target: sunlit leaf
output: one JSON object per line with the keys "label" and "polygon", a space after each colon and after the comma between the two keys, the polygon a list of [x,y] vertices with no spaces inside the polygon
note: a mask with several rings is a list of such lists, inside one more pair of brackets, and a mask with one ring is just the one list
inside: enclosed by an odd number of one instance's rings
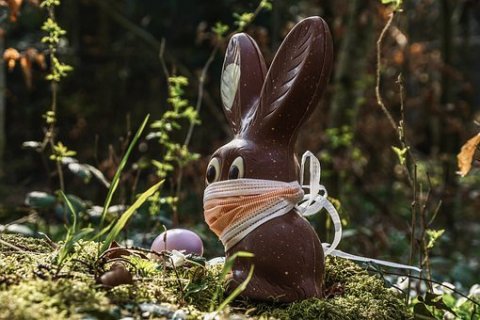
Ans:
{"label": "sunlit leaf", "polygon": [[475,136],[467,141],[462,147],[460,152],[457,156],[457,161],[459,169],[458,173],[463,177],[468,174],[471,169],[472,163],[473,158],[476,150],[480,142],[480,133]]}
{"label": "sunlit leaf", "polygon": [[401,149],[394,146],[392,146],[392,150],[394,151],[398,158],[401,165],[404,165],[406,162],[406,155],[409,148],[407,147]]}
{"label": "sunlit leaf", "polygon": [[428,236],[429,240],[427,246],[428,249],[432,249],[437,241],[443,234],[445,230],[444,229],[436,230],[431,229],[427,229],[426,232]]}
{"label": "sunlit leaf", "polygon": [[394,7],[395,10],[400,9],[403,3],[403,0],[381,0],[382,4],[390,5]]}

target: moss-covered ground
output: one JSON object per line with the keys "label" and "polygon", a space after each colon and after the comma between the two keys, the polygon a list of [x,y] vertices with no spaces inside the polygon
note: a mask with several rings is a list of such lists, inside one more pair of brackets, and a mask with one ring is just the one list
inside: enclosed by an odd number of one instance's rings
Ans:
{"label": "moss-covered ground", "polygon": [[206,266],[192,264],[174,269],[167,268],[164,262],[149,260],[136,256],[129,256],[127,265],[133,275],[133,284],[121,285],[111,288],[105,288],[96,280],[101,273],[108,269],[108,263],[101,263],[95,258],[98,246],[92,242],[78,242],[70,257],[60,269],[54,262],[56,254],[55,245],[45,240],[2,234],[0,244],[0,319],[179,319],[358,319],[412,319],[411,315],[400,297],[385,287],[381,279],[349,261],[332,258],[327,259],[325,285],[326,300],[312,299],[286,305],[259,304],[238,300],[219,313],[212,313],[225,298],[220,277],[222,265]]}

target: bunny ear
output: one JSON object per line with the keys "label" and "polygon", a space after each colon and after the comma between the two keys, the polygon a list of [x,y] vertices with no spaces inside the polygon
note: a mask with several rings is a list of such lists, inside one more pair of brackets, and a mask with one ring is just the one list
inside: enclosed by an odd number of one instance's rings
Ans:
{"label": "bunny ear", "polygon": [[251,37],[243,33],[233,35],[229,43],[224,61],[221,79],[221,94],[224,111],[234,133],[237,134],[242,130],[242,123],[249,113],[253,111],[256,107],[266,72],[266,68],[264,60],[257,45]]}
{"label": "bunny ear", "polygon": [[312,17],[303,20],[292,29],[280,47],[266,76],[266,80],[262,89],[259,109],[254,120],[255,127],[259,128],[262,135],[273,135],[272,139],[281,139],[289,141],[295,135],[298,128],[316,106],[326,85],[331,69],[333,57],[331,36],[327,24],[319,17]]}

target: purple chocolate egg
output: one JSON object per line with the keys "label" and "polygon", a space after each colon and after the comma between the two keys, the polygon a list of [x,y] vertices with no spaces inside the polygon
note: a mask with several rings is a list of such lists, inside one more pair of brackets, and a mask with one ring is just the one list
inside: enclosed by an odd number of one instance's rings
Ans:
{"label": "purple chocolate egg", "polygon": [[184,253],[187,254],[193,253],[201,256],[203,253],[203,244],[201,238],[195,233],[189,230],[183,229],[173,229],[165,231],[161,234],[154,240],[152,244],[151,249],[155,251],[160,252],[165,250],[170,251],[175,250],[180,251],[184,250]]}

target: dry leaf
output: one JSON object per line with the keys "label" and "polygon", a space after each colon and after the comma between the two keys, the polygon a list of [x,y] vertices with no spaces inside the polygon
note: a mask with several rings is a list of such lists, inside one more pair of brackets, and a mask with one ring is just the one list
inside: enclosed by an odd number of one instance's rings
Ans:
{"label": "dry leaf", "polygon": [[3,56],[4,61],[7,63],[9,72],[10,71],[12,71],[15,66],[17,60],[20,59],[20,54],[16,49],[12,48],[9,48],[5,50]]}
{"label": "dry leaf", "polygon": [[472,161],[476,150],[480,142],[480,133],[475,136],[467,141],[462,147],[460,152],[457,156],[458,166],[460,171],[458,173],[463,177],[468,174],[470,170],[472,165]]}
{"label": "dry leaf", "polygon": [[35,61],[38,66],[43,70],[46,70],[47,68],[45,57],[46,56],[42,53],[38,53],[35,57],[34,61]]}
{"label": "dry leaf", "polygon": [[20,59],[20,64],[27,88],[30,89],[32,88],[32,72],[31,63],[29,59],[25,56],[22,56]]}
{"label": "dry leaf", "polygon": [[47,67],[45,59],[45,55],[42,53],[38,52],[38,50],[34,48],[29,48],[25,51],[24,55],[28,58],[28,60],[32,66],[34,63],[43,70],[47,70]]}
{"label": "dry leaf", "polygon": [[18,14],[20,10],[23,0],[8,0],[8,4],[10,11],[10,19],[12,22],[16,22]]}

